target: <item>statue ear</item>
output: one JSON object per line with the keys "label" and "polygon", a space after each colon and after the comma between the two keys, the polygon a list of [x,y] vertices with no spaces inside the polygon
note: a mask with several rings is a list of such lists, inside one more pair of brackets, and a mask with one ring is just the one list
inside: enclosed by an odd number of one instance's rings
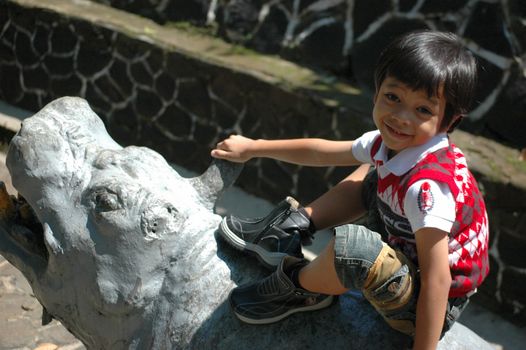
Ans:
{"label": "statue ear", "polygon": [[225,190],[233,184],[238,177],[243,167],[243,164],[231,162],[220,159],[214,159],[208,169],[200,176],[189,179],[190,183],[196,190],[203,200],[204,206],[213,211],[217,199]]}
{"label": "statue ear", "polygon": [[57,267],[57,256],[60,256],[64,254],[64,251],[60,243],[56,238],[50,226],[47,222],[42,223],[44,244],[46,249],[48,253],[48,259],[46,268],[46,272],[51,276],[57,271],[60,271],[60,268]]}
{"label": "statue ear", "polygon": [[44,238],[45,245],[47,249],[50,256],[61,254],[63,254],[63,250],[60,244],[56,239],[48,223],[44,222],[43,224]]}

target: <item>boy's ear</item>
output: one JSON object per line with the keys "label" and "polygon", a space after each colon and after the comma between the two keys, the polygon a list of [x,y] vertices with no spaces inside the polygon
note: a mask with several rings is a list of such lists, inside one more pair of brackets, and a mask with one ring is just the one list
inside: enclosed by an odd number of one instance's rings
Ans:
{"label": "boy's ear", "polygon": [[447,133],[454,131],[454,130],[461,122],[464,116],[465,115],[459,114],[458,115],[454,115],[447,129]]}

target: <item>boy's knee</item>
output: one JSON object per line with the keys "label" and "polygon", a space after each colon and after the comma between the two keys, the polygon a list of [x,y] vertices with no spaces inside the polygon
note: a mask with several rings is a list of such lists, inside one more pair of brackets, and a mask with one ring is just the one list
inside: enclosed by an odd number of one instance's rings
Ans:
{"label": "boy's knee", "polygon": [[335,268],[342,285],[347,288],[361,290],[364,286],[369,274],[370,269],[377,259],[385,244],[383,243],[379,234],[362,226],[349,224],[341,226],[335,228]]}
{"label": "boy's knee", "polygon": [[346,225],[335,228],[335,268],[343,287],[362,291],[364,295],[375,308],[387,321],[392,327],[410,335],[414,330],[414,315],[409,311],[414,305],[415,288],[414,281],[414,269],[412,263],[401,253],[393,249],[382,241],[379,234],[362,226],[354,225]]}

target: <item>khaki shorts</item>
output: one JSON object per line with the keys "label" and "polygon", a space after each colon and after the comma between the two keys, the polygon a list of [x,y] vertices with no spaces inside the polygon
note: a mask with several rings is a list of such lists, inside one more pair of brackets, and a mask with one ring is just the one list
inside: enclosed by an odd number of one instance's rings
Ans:
{"label": "khaki shorts", "polygon": [[[341,283],[347,288],[362,291],[363,295],[382,316],[392,328],[409,335],[415,335],[416,305],[420,285],[418,272],[416,268],[404,254],[392,248],[382,241],[380,234],[359,225],[343,225],[335,228],[335,267]],[[449,299],[442,335],[449,330],[469,302],[468,297]]]}

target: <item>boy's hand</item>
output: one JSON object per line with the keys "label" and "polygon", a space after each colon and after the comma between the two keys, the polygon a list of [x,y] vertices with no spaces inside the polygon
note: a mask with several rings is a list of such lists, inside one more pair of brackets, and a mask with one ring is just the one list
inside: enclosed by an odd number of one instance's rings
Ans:
{"label": "boy's hand", "polygon": [[211,157],[218,158],[240,163],[246,162],[252,158],[250,151],[251,147],[253,146],[254,140],[243,136],[237,135],[231,135],[230,137],[220,142],[216,146],[216,148],[211,151]]}

